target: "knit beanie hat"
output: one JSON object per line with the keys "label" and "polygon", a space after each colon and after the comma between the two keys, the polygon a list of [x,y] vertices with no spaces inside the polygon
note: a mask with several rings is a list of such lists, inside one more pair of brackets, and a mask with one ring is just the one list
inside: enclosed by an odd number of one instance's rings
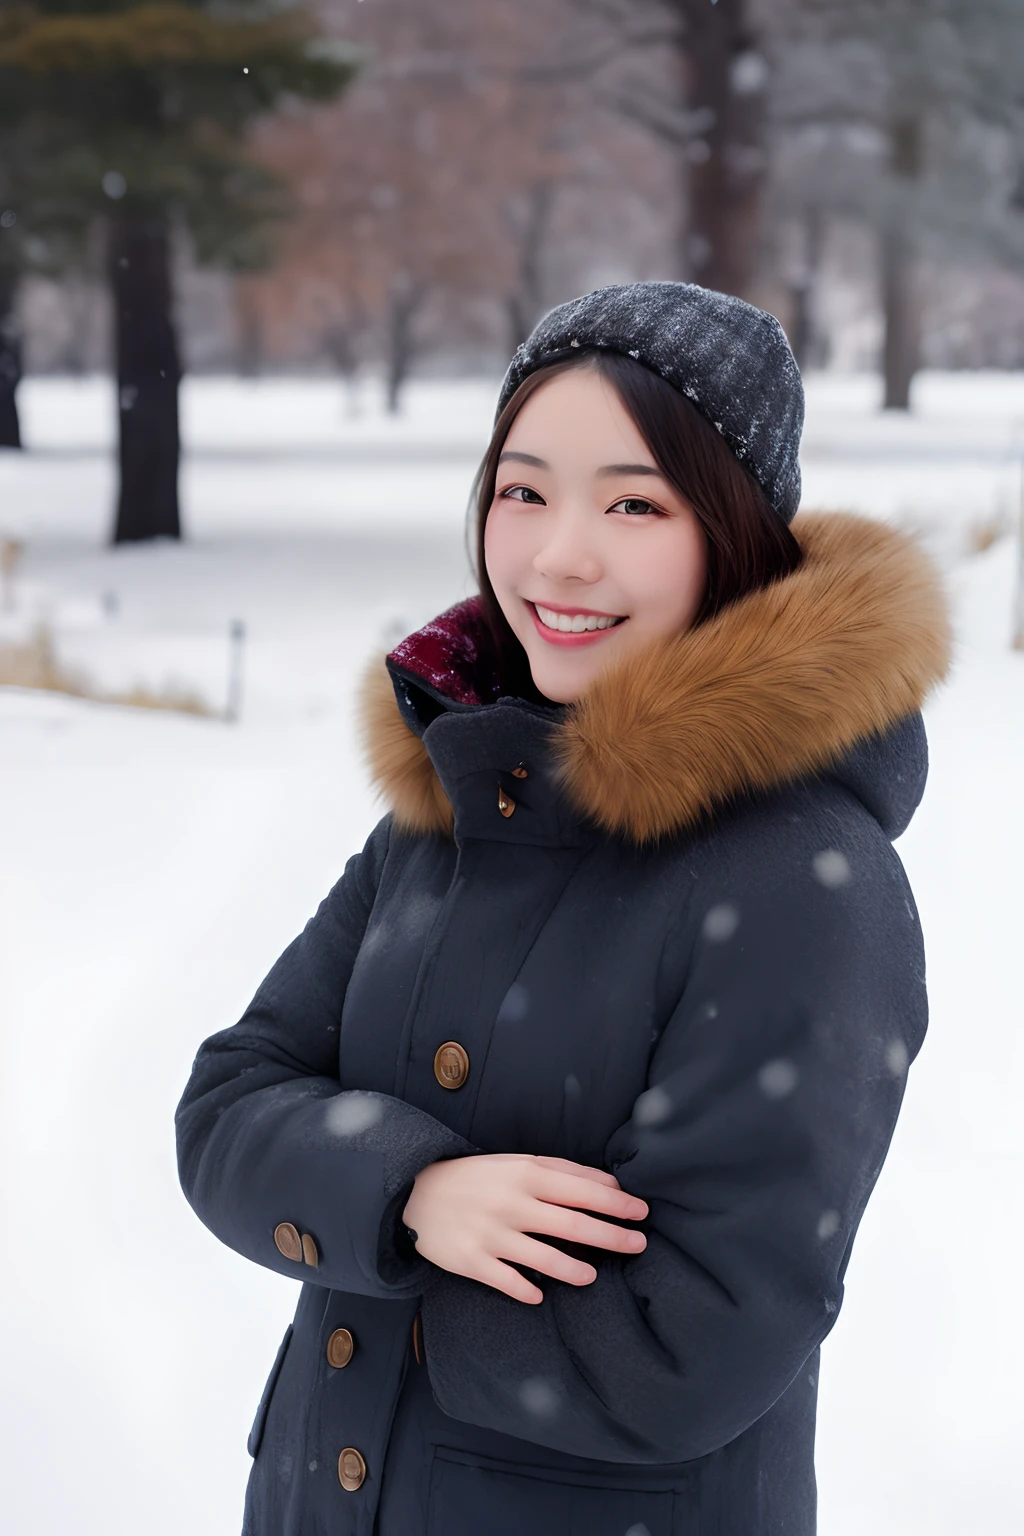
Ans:
{"label": "knit beanie hat", "polygon": [[799,370],[782,326],[774,316],[742,300],[695,284],[672,281],[654,281],[605,286],[554,308],[544,316],[514,354],[501,387],[495,420],[525,377],[571,347],[607,348],[638,360],[687,396],[718,432],[763,489],[771,505],[788,525],[800,505],[801,481],[798,453],[804,414],[804,394]]}

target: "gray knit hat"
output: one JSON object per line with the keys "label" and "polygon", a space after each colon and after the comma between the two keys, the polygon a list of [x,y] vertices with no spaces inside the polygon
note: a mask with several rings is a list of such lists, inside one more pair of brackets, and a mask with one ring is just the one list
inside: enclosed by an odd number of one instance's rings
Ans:
{"label": "gray knit hat", "polygon": [[798,508],[802,486],[798,454],[804,415],[804,395],[800,373],[783,328],[774,316],[740,299],[693,284],[668,280],[606,286],[551,309],[540,321],[512,358],[500,391],[495,420],[524,378],[569,347],[597,347],[616,351],[640,361],[686,395],[717,430],[761,486],[771,504],[788,525]]}

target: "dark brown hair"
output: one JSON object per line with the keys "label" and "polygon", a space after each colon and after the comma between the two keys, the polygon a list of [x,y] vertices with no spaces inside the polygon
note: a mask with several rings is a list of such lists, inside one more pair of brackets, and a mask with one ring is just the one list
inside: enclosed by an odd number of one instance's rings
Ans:
{"label": "dark brown hair", "polygon": [[662,476],[690,503],[704,531],[707,548],[707,578],[704,598],[691,627],[696,627],[744,595],[795,571],[802,559],[799,543],[781,517],[772,507],[758,482],[729,448],[716,429],[684,394],[639,362],[611,350],[588,348],[560,354],[525,378],[496,421],[490,443],[472,485],[471,508],[475,505],[474,569],[505,689],[523,697],[540,698],[532,682],[527,655],[505,618],[486,571],[484,541],[486,520],[494,498],[498,461],[514,419],[527,399],[545,382],[572,367],[587,365],[611,382],[644,439]]}

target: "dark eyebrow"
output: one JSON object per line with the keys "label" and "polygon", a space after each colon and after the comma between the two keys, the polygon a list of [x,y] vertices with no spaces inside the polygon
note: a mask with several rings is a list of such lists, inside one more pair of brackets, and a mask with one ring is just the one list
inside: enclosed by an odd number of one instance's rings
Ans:
{"label": "dark eyebrow", "polygon": [[[603,466],[596,473],[604,476],[618,474],[642,474],[660,477],[660,471],[650,465],[622,463]],[[520,462],[542,469],[551,469],[550,464],[537,456],[515,451],[506,451],[499,456],[498,465],[508,460]]]}
{"label": "dark eyebrow", "polygon": [[600,475],[625,474],[644,474],[654,476],[660,476],[660,471],[654,467],[648,465],[623,463],[604,466],[596,472]]}
{"label": "dark eyebrow", "polygon": [[513,451],[505,451],[499,456],[498,465],[508,460],[512,460],[525,463],[538,468],[550,469],[550,465],[542,459],[525,453]]}

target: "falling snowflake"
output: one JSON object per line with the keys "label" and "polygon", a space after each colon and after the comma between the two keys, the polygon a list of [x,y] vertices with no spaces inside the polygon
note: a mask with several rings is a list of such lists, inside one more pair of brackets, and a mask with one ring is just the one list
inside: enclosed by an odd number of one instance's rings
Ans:
{"label": "falling snowflake", "polygon": [[819,1218],[817,1225],[817,1235],[820,1240],[825,1240],[833,1236],[839,1230],[841,1219],[839,1213],[833,1209],[825,1209]]}
{"label": "falling snowflake", "polygon": [[499,1010],[499,1022],[517,1023],[526,1017],[529,1005],[529,994],[527,988],[519,983],[513,983],[508,989]]}
{"label": "falling snowflake", "polygon": [[639,1095],[634,1105],[634,1117],[639,1125],[650,1125],[659,1123],[668,1117],[673,1107],[671,1098],[663,1087],[656,1085]]}
{"label": "falling snowflake", "polygon": [[888,1043],[885,1053],[886,1064],[890,1072],[895,1076],[901,1076],[906,1070],[909,1063],[909,1053],[904,1043],[898,1039],[894,1039]]}
{"label": "falling snowflake", "polygon": [[764,88],[768,75],[768,65],[763,56],[752,50],[748,50],[735,55],[730,66],[730,84],[734,92],[739,95],[753,94]]}
{"label": "falling snowflake", "polygon": [[739,925],[739,911],[733,904],[724,903],[712,907],[705,916],[702,926],[703,937],[711,941],[720,942],[731,938]]}
{"label": "falling snowflake", "polygon": [[531,1377],[521,1382],[518,1392],[519,1399],[523,1407],[530,1413],[540,1418],[552,1418],[557,1415],[559,1408],[558,1394],[549,1380],[541,1377]]}
{"label": "falling snowflake", "polygon": [[837,849],[830,848],[821,851],[814,856],[812,865],[816,878],[829,889],[836,889],[848,883],[851,876],[849,862],[843,853]]}
{"label": "falling snowflake", "polygon": [[797,1083],[799,1075],[798,1070],[794,1063],[784,1058],[780,1058],[764,1063],[758,1074],[758,1084],[764,1094],[771,1099],[780,1099],[792,1092]]}
{"label": "falling snowflake", "polygon": [[334,1098],[328,1107],[326,1114],[327,1128],[336,1135],[346,1136],[355,1135],[380,1122],[383,1113],[380,1099],[351,1090]]}

